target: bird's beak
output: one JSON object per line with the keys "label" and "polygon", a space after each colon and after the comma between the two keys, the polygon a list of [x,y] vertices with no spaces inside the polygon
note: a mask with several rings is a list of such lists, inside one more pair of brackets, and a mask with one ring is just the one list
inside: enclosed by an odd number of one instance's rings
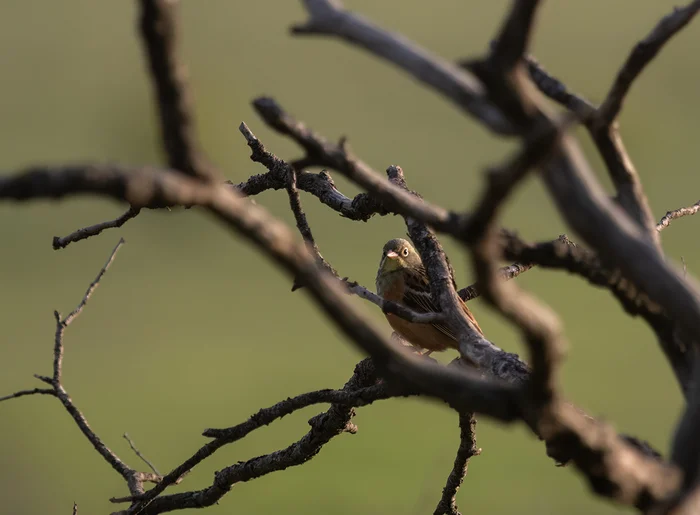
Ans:
{"label": "bird's beak", "polygon": [[389,251],[386,255],[386,257],[390,259],[394,259],[398,258],[398,254],[397,253],[393,251]]}

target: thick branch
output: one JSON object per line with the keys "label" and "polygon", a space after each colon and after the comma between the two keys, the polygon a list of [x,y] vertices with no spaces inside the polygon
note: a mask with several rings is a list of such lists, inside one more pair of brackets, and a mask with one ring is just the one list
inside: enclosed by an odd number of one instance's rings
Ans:
{"label": "thick branch", "polygon": [[482,85],[470,74],[449,62],[416,45],[400,35],[382,29],[363,17],[347,11],[339,0],[304,0],[304,5],[309,15],[309,21],[292,27],[292,33],[300,35],[331,35],[359,46],[399,67],[415,78],[443,94],[457,105],[477,118],[488,127],[499,133],[510,133],[512,128],[504,119],[499,110],[489,103]]}
{"label": "thick branch", "polygon": [[[344,298],[344,294],[335,280],[319,270],[311,256],[294,242],[293,236],[283,225],[272,219],[259,207],[238,198],[229,188],[202,184],[174,174],[154,171],[130,173],[124,170],[95,168],[87,169],[72,168],[56,173],[38,169],[16,176],[7,176],[0,179],[0,198],[28,199],[37,196],[58,197],[72,193],[92,191],[122,199],[138,206],[200,204],[208,208],[216,217],[240,231],[254,241],[285,268],[303,277],[315,299],[346,333],[367,352],[373,355],[382,372],[409,388],[442,398],[460,411],[478,411],[506,421],[520,416],[515,388],[482,380],[469,372],[447,369],[406,353],[378,335]],[[507,375],[505,360],[500,373]]]}
{"label": "thick branch", "polygon": [[[611,202],[597,183],[579,151],[570,141],[566,141],[566,153],[559,156],[544,174],[545,182],[556,201],[560,211],[570,224],[581,234],[585,241],[599,252],[602,259],[617,268],[652,300],[659,305],[664,313],[676,320],[691,342],[700,342],[700,298],[697,285],[692,279],[683,277],[682,273],[674,268],[652,247],[636,225]],[[693,363],[694,349],[678,349],[686,355],[686,362]],[[685,383],[684,390],[689,388]]]}
{"label": "thick branch", "polygon": [[533,28],[535,13],[540,4],[540,0],[513,0],[511,8],[506,18],[505,22],[492,47],[492,59],[498,62],[503,70],[512,70],[521,60],[526,53]]}
{"label": "thick branch", "polygon": [[206,159],[197,140],[193,108],[193,97],[187,75],[187,68],[178,55],[178,32],[177,1],[169,0],[140,0],[141,8],[140,29],[145,51],[153,81],[155,96],[159,110],[162,139],[169,166],[182,173],[202,179],[215,179],[219,174]]}

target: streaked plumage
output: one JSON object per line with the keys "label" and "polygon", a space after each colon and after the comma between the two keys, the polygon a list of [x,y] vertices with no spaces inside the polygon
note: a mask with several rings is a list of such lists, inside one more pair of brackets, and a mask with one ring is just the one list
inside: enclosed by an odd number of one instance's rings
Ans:
{"label": "streaked plumage", "polygon": [[[393,239],[385,244],[376,280],[377,293],[385,299],[401,303],[417,312],[438,312],[437,307],[431,297],[429,280],[419,255],[408,241],[403,239]],[[386,314],[386,318],[393,329],[415,346],[432,351],[442,351],[448,348],[458,348],[457,336],[445,323],[420,324],[407,321],[393,314]],[[478,331],[482,332],[466,304],[462,302],[462,306],[466,315]]]}

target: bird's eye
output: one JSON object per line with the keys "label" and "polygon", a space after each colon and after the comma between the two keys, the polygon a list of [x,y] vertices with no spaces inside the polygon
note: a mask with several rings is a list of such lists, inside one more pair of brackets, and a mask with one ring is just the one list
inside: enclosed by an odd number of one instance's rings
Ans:
{"label": "bird's eye", "polygon": [[402,254],[405,258],[406,257],[409,255],[409,251],[408,248],[404,248],[402,252]]}

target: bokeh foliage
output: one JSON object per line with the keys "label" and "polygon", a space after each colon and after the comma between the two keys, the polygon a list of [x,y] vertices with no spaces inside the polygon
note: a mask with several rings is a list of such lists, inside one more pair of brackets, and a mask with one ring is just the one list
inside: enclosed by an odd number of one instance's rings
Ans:
{"label": "bokeh foliage", "polygon": [[[195,210],[146,212],[123,228],[55,252],[50,238],[117,215],[124,207],[97,200],[0,204],[0,342],[0,395],[35,385],[31,374],[50,372],[54,308],[66,313],[74,307],[121,234],[128,241],[82,316],[66,333],[65,385],[98,433],[124,460],[137,461],[120,435],[126,431],[163,472],[182,461],[202,443],[201,429],[235,424],[263,406],[307,390],[342,386],[360,356],[313,307],[303,291],[290,294],[291,281],[249,246]],[[212,0],[182,2],[184,49],[195,89],[202,140],[208,152],[234,183],[262,170],[248,160],[248,150],[235,127],[244,119],[271,150],[288,159],[298,155],[293,145],[268,131],[251,110],[249,100],[264,93],[276,97],[284,107],[330,138],[347,135],[355,152],[381,171],[390,163],[403,166],[410,185],[431,200],[458,210],[469,206],[481,188],[481,171],[513,148],[390,66],[336,41],[290,38],[287,27],[305,17],[298,2]],[[150,90],[135,29],[135,2],[44,1],[0,3],[0,65],[3,72],[0,118],[2,174],[36,163],[103,161],[156,164],[161,158]],[[238,486],[207,513],[431,513],[453,461],[458,432],[456,416],[438,404],[415,399],[386,401],[358,411],[358,435],[341,435],[306,465]],[[682,403],[678,390],[652,335],[642,323],[626,316],[610,295],[560,273],[533,270],[518,280],[559,310],[571,344],[563,381],[567,395],[591,412],[665,450]],[[33,397],[0,404],[0,495],[6,514],[68,513],[75,499],[86,514],[113,511],[108,497],[127,494],[121,480],[96,454],[55,399]],[[633,88],[620,123],[656,214],[699,200],[698,98],[700,27],[692,25],[666,47]],[[592,101],[600,101],[626,53],[675,3],[668,0],[590,0],[586,2],[547,2],[541,12],[533,50],[545,67]],[[542,445],[520,426],[505,427],[480,419],[477,439],[485,452],[473,461],[457,502],[471,513],[613,513],[617,508],[592,497],[573,469],[559,470],[544,456]],[[483,52],[509,2],[424,2],[356,0],[346,5],[453,60]],[[406,232],[399,218],[374,219],[366,224],[346,221],[308,196],[302,196],[320,248],[340,272],[371,287],[382,242]],[[187,488],[210,483],[214,469],[282,447],[301,437],[318,406],[284,419],[219,453],[186,478]],[[511,202],[503,222],[528,239],[550,239],[566,231],[540,184],[531,178]],[[691,274],[700,269],[699,219],[680,220],[664,233],[664,246],[672,260],[684,256]],[[471,304],[489,338],[510,350],[523,351],[516,334],[477,301]],[[284,193],[268,192],[256,200],[291,223]],[[454,243],[444,240],[463,285],[471,280],[470,266]],[[335,175],[346,195],[357,191]],[[583,137],[593,165],[602,168]]]}

